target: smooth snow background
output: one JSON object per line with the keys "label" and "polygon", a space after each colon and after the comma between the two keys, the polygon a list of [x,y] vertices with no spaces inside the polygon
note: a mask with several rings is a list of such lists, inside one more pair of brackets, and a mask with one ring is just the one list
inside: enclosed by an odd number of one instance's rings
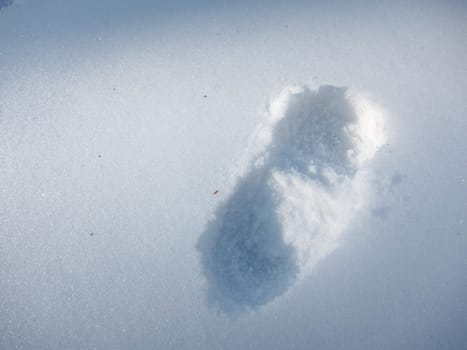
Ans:
{"label": "smooth snow background", "polygon": [[[463,2],[378,3],[300,2],[212,3],[101,1],[18,0],[0,11],[0,348],[15,349],[275,348],[280,349],[466,348],[467,340],[467,234],[466,230],[467,110],[467,9]],[[349,227],[340,249],[321,262],[310,276],[271,304],[235,319],[213,311],[205,302],[205,286],[196,245],[210,215],[234,184],[238,165],[266,102],[288,85],[302,83],[342,85],[366,92],[388,112],[386,119],[388,143],[377,156],[374,166],[374,206]]]}

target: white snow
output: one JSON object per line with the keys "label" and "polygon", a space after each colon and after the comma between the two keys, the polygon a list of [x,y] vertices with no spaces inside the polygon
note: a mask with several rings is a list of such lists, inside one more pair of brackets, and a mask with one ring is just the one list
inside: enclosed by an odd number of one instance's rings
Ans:
{"label": "white snow", "polygon": [[0,349],[465,349],[467,342],[466,218],[467,126],[467,7],[464,1],[272,1],[200,2],[148,0],[18,0],[0,2]]}

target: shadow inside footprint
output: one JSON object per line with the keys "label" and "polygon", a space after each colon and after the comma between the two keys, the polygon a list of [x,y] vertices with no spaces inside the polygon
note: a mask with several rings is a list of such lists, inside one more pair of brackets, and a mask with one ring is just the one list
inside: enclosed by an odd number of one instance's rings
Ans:
{"label": "shadow inside footprint", "polygon": [[244,178],[237,184],[233,193],[224,205],[219,208],[216,213],[216,220],[211,221],[199,242],[198,247],[202,253],[202,262],[206,276],[210,284],[210,299],[225,311],[241,305],[250,306],[259,306],[280,295],[286,291],[295,278],[297,271],[295,264],[294,251],[291,247],[287,247],[282,240],[282,228],[274,211],[277,206],[267,183],[267,173],[263,171],[257,171]]}
{"label": "shadow inside footprint", "polygon": [[[283,198],[276,190],[272,175],[276,173],[296,175],[315,186],[328,192],[332,191],[328,175],[329,169],[338,176],[351,178],[355,171],[355,166],[348,154],[355,146],[347,128],[356,121],[355,110],[346,95],[346,89],[332,86],[325,86],[316,91],[305,88],[297,93],[291,93],[287,96],[286,107],[270,131],[272,137],[267,149],[261,154],[262,160],[261,165],[251,165],[248,173],[239,180],[229,198],[217,208],[213,218],[208,224],[198,243],[203,271],[207,280],[208,292],[208,300],[224,311],[231,312],[263,305],[283,294],[293,284],[300,272],[296,251],[296,247],[285,243],[283,218],[277,213]],[[300,227],[300,234],[307,235],[307,227]]]}

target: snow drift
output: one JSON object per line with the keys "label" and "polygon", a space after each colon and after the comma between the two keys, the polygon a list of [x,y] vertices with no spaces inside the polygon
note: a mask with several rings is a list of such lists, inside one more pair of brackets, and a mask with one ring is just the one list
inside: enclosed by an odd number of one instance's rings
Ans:
{"label": "snow drift", "polygon": [[305,87],[287,87],[267,108],[264,121],[253,134],[248,167],[238,181],[229,198],[218,207],[198,243],[203,270],[207,279],[209,300],[225,311],[264,305],[285,292],[299,278],[310,272],[317,262],[334,250],[355,213],[364,206],[366,194],[366,176],[365,165],[385,141],[383,126],[383,112],[368,99],[345,88],[330,86],[322,86],[316,90]]}

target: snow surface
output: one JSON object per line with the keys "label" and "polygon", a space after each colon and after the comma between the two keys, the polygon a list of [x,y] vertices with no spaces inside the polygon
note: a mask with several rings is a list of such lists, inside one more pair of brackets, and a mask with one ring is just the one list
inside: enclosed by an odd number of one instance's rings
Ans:
{"label": "snow surface", "polygon": [[[0,9],[0,349],[465,349],[467,316],[467,187],[465,183],[467,168],[467,7],[464,1],[259,1],[215,2],[100,0],[18,0]],[[263,219],[250,221],[248,213]]]}

